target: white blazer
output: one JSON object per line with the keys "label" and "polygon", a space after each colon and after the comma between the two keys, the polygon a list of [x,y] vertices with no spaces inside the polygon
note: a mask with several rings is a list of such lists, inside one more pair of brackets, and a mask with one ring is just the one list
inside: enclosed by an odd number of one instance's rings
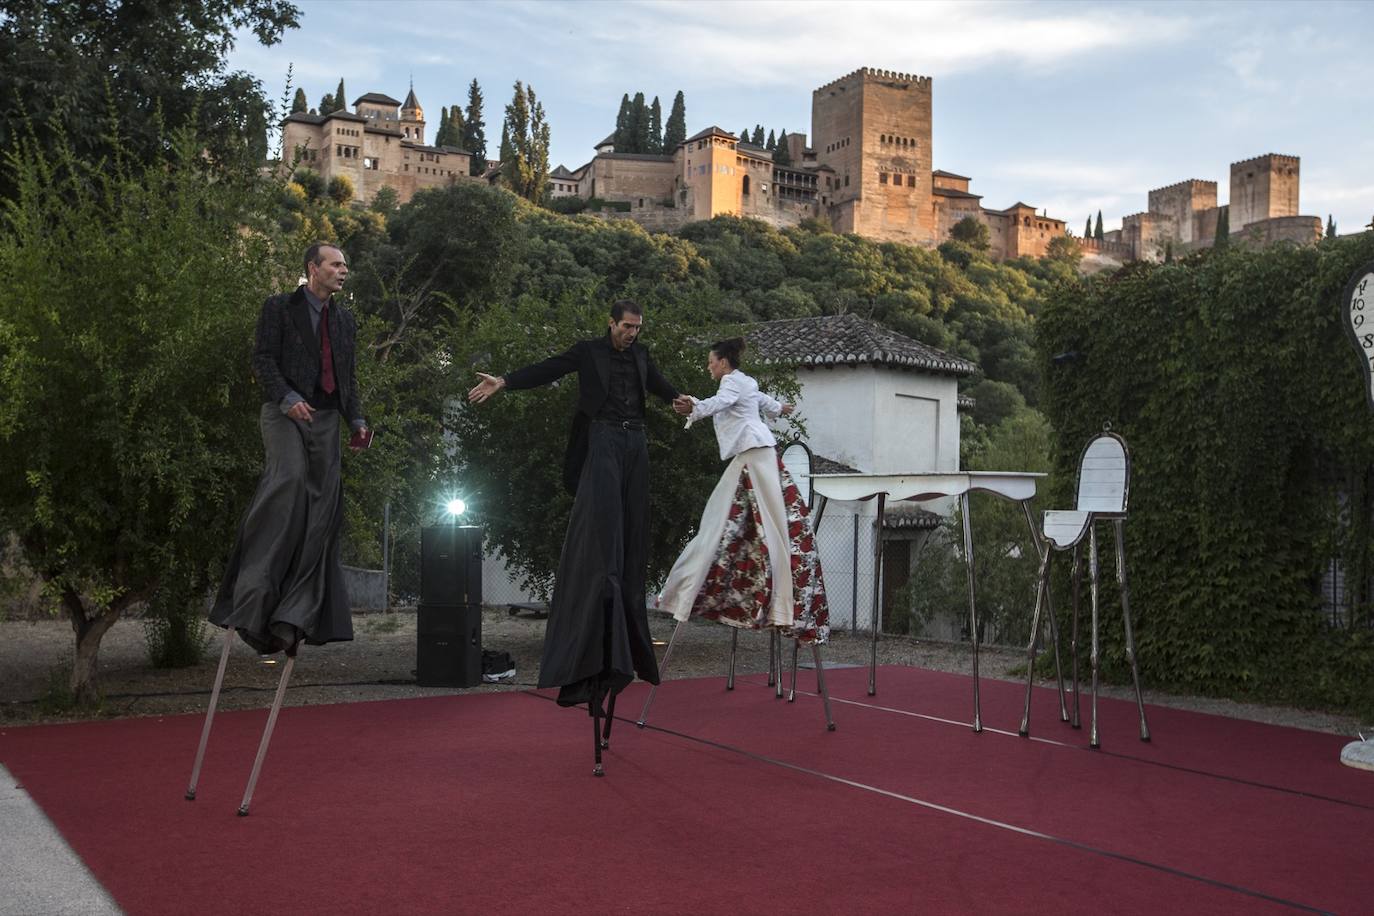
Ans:
{"label": "white blazer", "polygon": [[688,423],[706,417],[712,417],[722,460],[727,460],[748,449],[759,447],[776,447],[776,439],[761,417],[761,413],[771,418],[781,416],[783,404],[760,390],[756,380],[736,368],[721,378],[717,394],[707,399],[695,401]]}

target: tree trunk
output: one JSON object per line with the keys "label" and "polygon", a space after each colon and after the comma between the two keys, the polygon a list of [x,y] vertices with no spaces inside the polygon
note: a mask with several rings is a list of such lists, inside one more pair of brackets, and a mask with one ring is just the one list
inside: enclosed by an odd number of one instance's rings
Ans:
{"label": "tree trunk", "polygon": [[63,591],[62,602],[72,623],[76,642],[70,686],[74,702],[80,706],[93,706],[100,700],[97,687],[98,655],[101,639],[118,618],[126,602],[116,602],[100,611],[93,617],[88,617],[83,602],[77,593],[69,589]]}

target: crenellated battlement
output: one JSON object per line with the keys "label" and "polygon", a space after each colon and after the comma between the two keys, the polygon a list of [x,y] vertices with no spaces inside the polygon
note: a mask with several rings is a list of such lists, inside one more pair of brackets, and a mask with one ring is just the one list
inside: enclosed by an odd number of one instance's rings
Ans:
{"label": "crenellated battlement", "polygon": [[824,92],[856,78],[878,80],[878,79],[906,81],[912,83],[919,89],[929,89],[932,82],[932,77],[876,68],[862,67],[817,88],[814,93]]}
{"label": "crenellated battlement", "polygon": [[1272,162],[1281,163],[1285,165],[1297,165],[1300,160],[1298,156],[1283,154],[1268,153],[1266,154],[1231,163],[1232,168],[1268,162]]}
{"label": "crenellated battlement", "polygon": [[1154,194],[1179,190],[1192,190],[1200,188],[1211,188],[1214,192],[1218,184],[1214,181],[1203,180],[1194,178],[1150,190],[1148,194]]}

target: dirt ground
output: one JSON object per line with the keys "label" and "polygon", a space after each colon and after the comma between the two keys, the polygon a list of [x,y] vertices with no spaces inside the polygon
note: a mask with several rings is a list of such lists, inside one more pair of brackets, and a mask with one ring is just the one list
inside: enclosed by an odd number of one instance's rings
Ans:
{"label": "dirt ground", "polygon": [[[214,630],[203,661],[190,669],[160,670],[149,667],[143,625],[138,619],[120,620],[104,638],[100,652],[100,686],[105,699],[99,711],[73,714],[53,702],[65,680],[73,650],[72,630],[62,619],[0,621],[0,726],[100,717],[109,718],[204,712],[222,645],[220,631]],[[466,689],[418,687],[415,683],[416,614],[413,608],[355,615],[355,641],[301,649],[285,703],[293,706],[532,688],[536,682],[545,621],[526,612],[512,614],[506,607],[488,607],[483,614],[483,648],[510,652],[518,671],[514,682]],[[1146,691],[1146,702],[1350,736],[1374,730],[1349,716]],[[270,707],[283,657],[263,658],[235,639],[220,702],[221,710]],[[729,628],[695,620],[682,629],[666,678],[724,675],[729,655]],[[972,671],[969,646],[900,637],[884,637],[879,643],[879,662],[961,673]],[[824,651],[826,664],[867,664],[870,645],[866,637],[837,631]],[[1025,652],[985,647],[979,654],[982,677],[1023,680],[1012,672],[1025,664]],[[761,672],[767,670],[767,638],[760,633],[740,634],[737,673]],[[675,625],[666,615],[650,613],[654,638],[666,644]],[[1129,687],[1109,686],[1101,691],[1106,696],[1130,697]]]}

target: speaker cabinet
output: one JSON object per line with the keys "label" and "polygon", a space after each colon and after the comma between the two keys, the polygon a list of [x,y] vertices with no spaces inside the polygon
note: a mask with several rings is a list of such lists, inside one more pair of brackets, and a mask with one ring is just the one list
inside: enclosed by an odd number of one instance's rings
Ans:
{"label": "speaker cabinet", "polygon": [[440,606],[459,605],[482,605],[482,529],[476,526],[437,525],[422,528],[421,561],[421,604]]}
{"label": "speaker cabinet", "polygon": [[420,604],[417,613],[417,683],[422,686],[453,687],[472,687],[481,683],[482,667],[481,605],[471,604],[452,605]]}

